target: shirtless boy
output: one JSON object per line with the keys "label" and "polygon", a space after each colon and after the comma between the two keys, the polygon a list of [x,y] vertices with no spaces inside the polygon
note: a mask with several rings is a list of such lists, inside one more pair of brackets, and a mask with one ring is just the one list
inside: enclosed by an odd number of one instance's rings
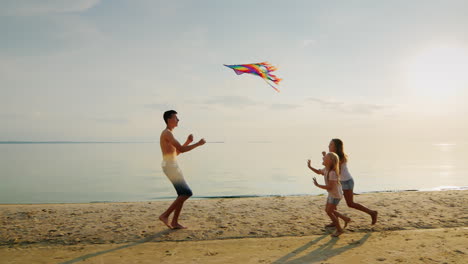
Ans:
{"label": "shirtless boy", "polygon": [[[176,140],[172,133],[174,128],[177,127],[179,120],[177,116],[177,112],[173,110],[165,111],[163,118],[167,126],[162,132],[160,138],[160,145],[163,157],[162,168],[165,174],[174,186],[178,195],[176,199],[164,213],[159,216],[159,219],[167,226],[172,229],[185,229],[186,227],[182,226],[178,221],[178,219],[184,203],[193,193],[185,181],[182,172],[178,166],[176,157],[180,154],[191,150],[205,144],[205,140],[202,138],[196,144],[191,144],[193,140],[193,136],[191,133],[183,145],[182,145]],[[174,211],[174,215],[172,220],[169,224],[169,216]]]}

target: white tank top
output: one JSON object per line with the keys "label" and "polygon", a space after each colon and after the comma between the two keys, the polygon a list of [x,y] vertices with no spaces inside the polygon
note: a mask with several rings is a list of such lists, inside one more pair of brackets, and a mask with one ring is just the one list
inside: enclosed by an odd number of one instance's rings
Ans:
{"label": "white tank top", "polygon": [[342,163],[340,167],[340,181],[347,181],[352,179],[352,177],[347,167],[347,161],[346,163]]}

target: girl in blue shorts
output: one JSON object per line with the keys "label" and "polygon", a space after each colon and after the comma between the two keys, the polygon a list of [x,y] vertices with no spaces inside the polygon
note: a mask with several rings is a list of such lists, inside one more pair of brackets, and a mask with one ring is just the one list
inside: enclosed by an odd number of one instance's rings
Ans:
{"label": "girl in blue shorts", "polygon": [[340,172],[339,157],[334,153],[330,152],[323,157],[323,162],[324,168],[319,170],[314,168],[310,165],[310,159],[308,162],[308,167],[313,171],[318,174],[324,175],[325,185],[319,185],[315,177],[313,179],[315,186],[327,190],[328,194],[326,206],[325,210],[327,214],[330,218],[336,228],[336,232],[331,236],[337,237],[343,233],[343,229],[341,228],[338,217],[345,221],[344,229],[351,220],[350,218],[343,215],[337,211],[337,206],[342,198],[343,197],[343,193],[340,182]]}

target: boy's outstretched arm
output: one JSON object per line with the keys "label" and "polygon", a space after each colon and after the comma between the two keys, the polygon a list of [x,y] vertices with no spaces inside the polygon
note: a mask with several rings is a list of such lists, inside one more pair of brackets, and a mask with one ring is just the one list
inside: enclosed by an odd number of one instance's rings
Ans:
{"label": "boy's outstretched arm", "polygon": [[204,145],[207,142],[203,139],[202,139],[198,142],[190,145],[184,146],[179,143],[174,137],[171,132],[167,134],[167,139],[169,140],[170,144],[174,146],[175,147],[178,154],[182,153],[187,152],[197,147]]}
{"label": "boy's outstretched arm", "polygon": [[191,143],[193,142],[193,134],[190,134],[187,138],[187,140],[185,142],[182,146],[187,146]]}
{"label": "boy's outstretched arm", "polygon": [[307,164],[309,169],[310,169],[317,174],[322,174],[324,173],[320,170],[316,169],[311,166],[311,160],[308,160]]}
{"label": "boy's outstretched arm", "polygon": [[[191,133],[187,138],[187,139],[183,145],[181,146],[184,147],[185,147],[189,145],[193,142],[193,136]],[[181,154],[181,152],[177,149],[176,148],[177,155]]]}

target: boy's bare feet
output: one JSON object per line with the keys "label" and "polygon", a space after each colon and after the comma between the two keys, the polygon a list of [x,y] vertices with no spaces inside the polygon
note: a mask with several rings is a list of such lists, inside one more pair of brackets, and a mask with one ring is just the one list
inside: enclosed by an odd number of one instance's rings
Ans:
{"label": "boy's bare feet", "polygon": [[181,225],[178,223],[176,224],[172,224],[172,229],[186,229],[188,228]]}
{"label": "boy's bare feet", "polygon": [[377,221],[378,212],[377,211],[373,211],[371,214],[372,220],[372,225],[374,225]]}
{"label": "boy's bare feet", "polygon": [[173,227],[168,223],[169,221],[168,217],[166,217],[160,216],[159,219],[161,221],[169,228],[172,229]]}
{"label": "boy's bare feet", "polygon": [[343,234],[344,231],[343,230],[339,231],[338,230],[333,234],[330,236],[334,237],[338,237],[342,234]]}
{"label": "boy's bare feet", "polygon": [[348,223],[351,222],[351,218],[348,217],[347,219],[343,219],[345,223],[343,229],[347,227]]}
{"label": "boy's bare feet", "polygon": [[335,227],[335,224],[334,223],[330,223],[330,224],[324,226],[327,228]]}

